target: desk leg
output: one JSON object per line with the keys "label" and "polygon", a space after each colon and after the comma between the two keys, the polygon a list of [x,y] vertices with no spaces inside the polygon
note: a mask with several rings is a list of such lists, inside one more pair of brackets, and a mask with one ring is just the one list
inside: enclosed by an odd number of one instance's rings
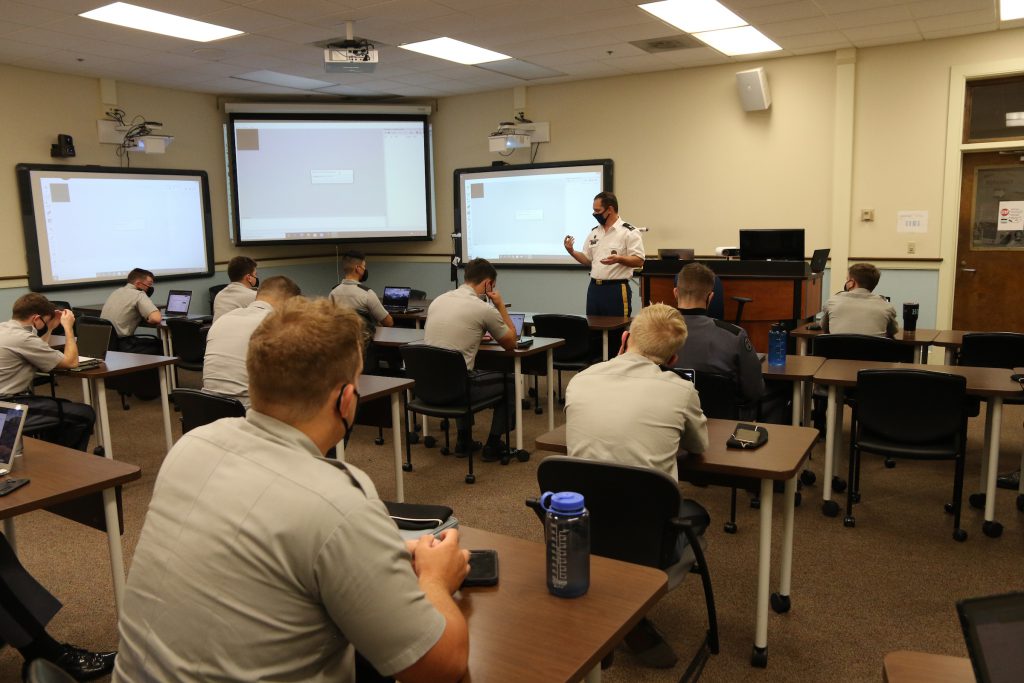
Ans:
{"label": "desk leg", "polygon": [[813,385],[813,382],[808,381],[804,383],[802,398],[802,424],[806,426],[812,426]]}
{"label": "desk leg", "polygon": [[106,399],[105,380],[101,377],[97,377],[94,381],[93,389],[92,393],[95,399],[95,407],[100,425],[100,432],[101,442],[104,447],[104,456],[108,458],[113,459],[112,441],[110,435],[109,412]]}
{"label": "desk leg", "polygon": [[166,445],[168,451],[173,447],[173,442],[168,394],[168,390],[167,379],[163,373],[159,373],[160,389],[160,395],[165,436]]}
{"label": "desk leg", "polygon": [[584,683],[600,683],[601,679],[601,669],[600,664],[586,674],[584,679]]}
{"label": "desk leg", "polygon": [[553,353],[553,349],[548,349],[546,357],[547,359],[547,378],[546,385],[548,409],[548,427],[549,431],[554,430],[555,424],[554,415],[555,415],[554,392],[553,386],[554,382]]}
{"label": "desk leg", "polygon": [[946,346],[944,350],[944,365],[954,365],[954,360],[953,358],[954,354],[954,348],[950,346]]}
{"label": "desk leg", "polygon": [[609,330],[605,329],[602,335],[602,360],[609,360]]}
{"label": "desk leg", "polygon": [[780,574],[779,592],[771,596],[772,609],[778,613],[787,613],[791,606],[790,598],[791,588],[792,557],[795,511],[795,499],[797,487],[797,477],[795,476],[785,482],[784,497],[783,538]]}
{"label": "desk leg", "polygon": [[115,604],[118,614],[123,602],[123,595],[125,587],[125,572],[122,553],[122,542],[118,517],[115,491],[112,487],[102,490],[103,502],[112,574]]}
{"label": "desk leg", "polygon": [[835,465],[837,446],[842,437],[843,393],[842,388],[832,384],[828,389],[828,397],[826,417],[826,430],[825,459],[822,488],[823,496],[822,511],[826,516],[833,517],[837,516],[839,509],[838,504],[832,500],[832,484]]}
{"label": "desk leg", "polygon": [[[92,387],[89,380],[85,378],[81,379],[83,397],[83,401],[85,404],[95,408],[95,397],[93,396]],[[94,434],[97,442],[97,447],[102,449],[106,446],[103,437],[102,430],[94,430]]]}
{"label": "desk leg", "polygon": [[[170,330],[167,326],[162,325],[157,328],[162,344],[163,352],[165,356],[173,356],[173,344],[171,339]],[[173,388],[177,388],[173,366],[168,365],[164,367],[161,374],[165,377],[169,385]]]}
{"label": "desk leg", "polygon": [[987,460],[988,462],[987,477],[984,483],[986,492],[985,509],[985,521],[983,525],[983,530],[986,536],[993,538],[1000,536],[1002,532],[1002,525],[994,520],[994,513],[1000,442],[1002,398],[995,396],[988,399],[988,411],[991,415],[991,420],[987,434],[988,446]]}
{"label": "desk leg", "polygon": [[516,426],[516,450],[523,450],[523,434],[524,430],[523,425],[522,402],[523,396],[522,383],[521,359],[518,355],[514,357],[514,391]]}
{"label": "desk leg", "polygon": [[773,481],[769,479],[762,479],[760,489],[759,551],[758,556],[758,581],[754,646],[751,661],[751,665],[763,668],[767,666],[767,645],[770,569],[772,523]]}
{"label": "desk leg", "polygon": [[803,408],[802,393],[802,387],[803,383],[800,381],[792,381],[792,397],[791,420],[792,426],[800,427]]}
{"label": "desk leg", "polygon": [[807,339],[804,337],[797,337],[797,354],[803,356],[808,355],[807,352],[808,348]]}
{"label": "desk leg", "polygon": [[928,345],[918,345],[918,362],[921,364],[928,364]]}
{"label": "desk leg", "polygon": [[402,443],[402,425],[399,394],[396,392],[391,394],[391,413],[394,448],[396,481],[396,502],[404,502],[403,462]]}
{"label": "desk leg", "polygon": [[11,517],[3,520],[3,532],[5,537],[13,552],[17,554],[16,540],[15,519]]}

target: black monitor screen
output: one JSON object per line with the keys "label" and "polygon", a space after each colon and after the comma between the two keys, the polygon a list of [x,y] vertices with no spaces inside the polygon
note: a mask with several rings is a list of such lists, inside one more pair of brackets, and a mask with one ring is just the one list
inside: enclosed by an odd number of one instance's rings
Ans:
{"label": "black monitor screen", "polygon": [[804,229],[740,229],[740,254],[741,260],[760,260],[801,261],[805,259],[804,242],[805,233]]}

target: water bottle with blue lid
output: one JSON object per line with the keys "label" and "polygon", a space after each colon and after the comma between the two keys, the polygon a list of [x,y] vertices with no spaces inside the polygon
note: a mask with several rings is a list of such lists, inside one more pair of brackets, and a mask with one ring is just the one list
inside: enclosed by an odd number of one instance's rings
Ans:
{"label": "water bottle with blue lid", "polygon": [[768,362],[769,366],[785,366],[786,362],[788,334],[785,327],[780,321],[772,325],[769,331],[768,356]]}
{"label": "water bottle with blue lid", "polygon": [[546,512],[545,527],[545,537],[547,552],[547,586],[552,595],[570,598],[584,595],[589,587],[590,551],[589,528],[589,513],[585,508],[583,495],[575,492],[545,492],[539,501]]}

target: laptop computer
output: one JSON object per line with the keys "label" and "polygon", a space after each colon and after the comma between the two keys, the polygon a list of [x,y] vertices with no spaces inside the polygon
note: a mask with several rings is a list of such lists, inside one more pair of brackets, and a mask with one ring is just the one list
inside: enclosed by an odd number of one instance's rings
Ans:
{"label": "laptop computer", "polygon": [[171,290],[168,295],[167,304],[165,308],[165,317],[187,317],[192,295],[192,290]]}
{"label": "laptop computer", "polygon": [[13,458],[22,453],[22,433],[28,410],[26,405],[0,401],[0,475],[6,475],[11,471]]}
{"label": "laptop computer", "polygon": [[[531,346],[534,341],[532,337],[524,337],[523,332],[526,315],[525,313],[509,313],[509,316],[514,326],[517,340],[517,348],[525,348]],[[488,345],[498,345],[497,341],[487,335],[481,343]]]}
{"label": "laptop computer", "polygon": [[109,348],[112,329],[109,325],[100,325],[85,323],[78,323],[77,340],[79,355],[79,365],[77,370],[87,369],[98,366],[106,359],[106,355]]}
{"label": "laptop computer", "polygon": [[390,313],[414,313],[422,311],[422,307],[409,307],[412,288],[410,287],[384,286],[382,302],[385,309]]}
{"label": "laptop computer", "polygon": [[815,274],[823,272],[827,264],[828,257],[830,253],[830,249],[824,248],[826,249],[818,249],[813,252],[810,264],[811,273]]}
{"label": "laptop computer", "polygon": [[957,609],[973,669],[978,683],[1007,683],[1019,681],[1024,670],[1024,650],[1021,646],[1024,641],[1024,592],[1010,594],[967,599],[957,602]]}

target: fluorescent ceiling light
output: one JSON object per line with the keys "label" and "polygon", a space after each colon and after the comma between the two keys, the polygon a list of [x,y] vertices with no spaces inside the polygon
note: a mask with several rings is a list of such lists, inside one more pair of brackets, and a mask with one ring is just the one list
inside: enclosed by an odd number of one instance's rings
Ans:
{"label": "fluorescent ceiling light", "polygon": [[305,90],[314,90],[339,85],[336,83],[286,74],[268,70],[261,70],[237,75],[232,77],[238,79],[257,82],[275,86]]}
{"label": "fluorescent ceiling light", "polygon": [[697,33],[694,36],[711,47],[729,56],[736,56],[782,50],[780,46],[752,26],[744,26],[742,27]]}
{"label": "fluorescent ceiling light", "polygon": [[459,63],[469,65],[496,61],[510,58],[509,56],[446,37],[400,45],[400,48]]}
{"label": "fluorescent ceiling light", "polygon": [[1009,21],[1024,18],[1024,0],[1001,0],[1000,5],[1000,21]]}
{"label": "fluorescent ceiling light", "polygon": [[122,2],[117,2],[80,14],[82,17],[135,29],[201,42],[208,42],[238,35],[243,32],[236,30],[141,7]]}
{"label": "fluorescent ceiling light", "polygon": [[692,33],[744,26],[748,23],[715,0],[665,0],[639,5],[639,7],[668,23],[686,32]]}

